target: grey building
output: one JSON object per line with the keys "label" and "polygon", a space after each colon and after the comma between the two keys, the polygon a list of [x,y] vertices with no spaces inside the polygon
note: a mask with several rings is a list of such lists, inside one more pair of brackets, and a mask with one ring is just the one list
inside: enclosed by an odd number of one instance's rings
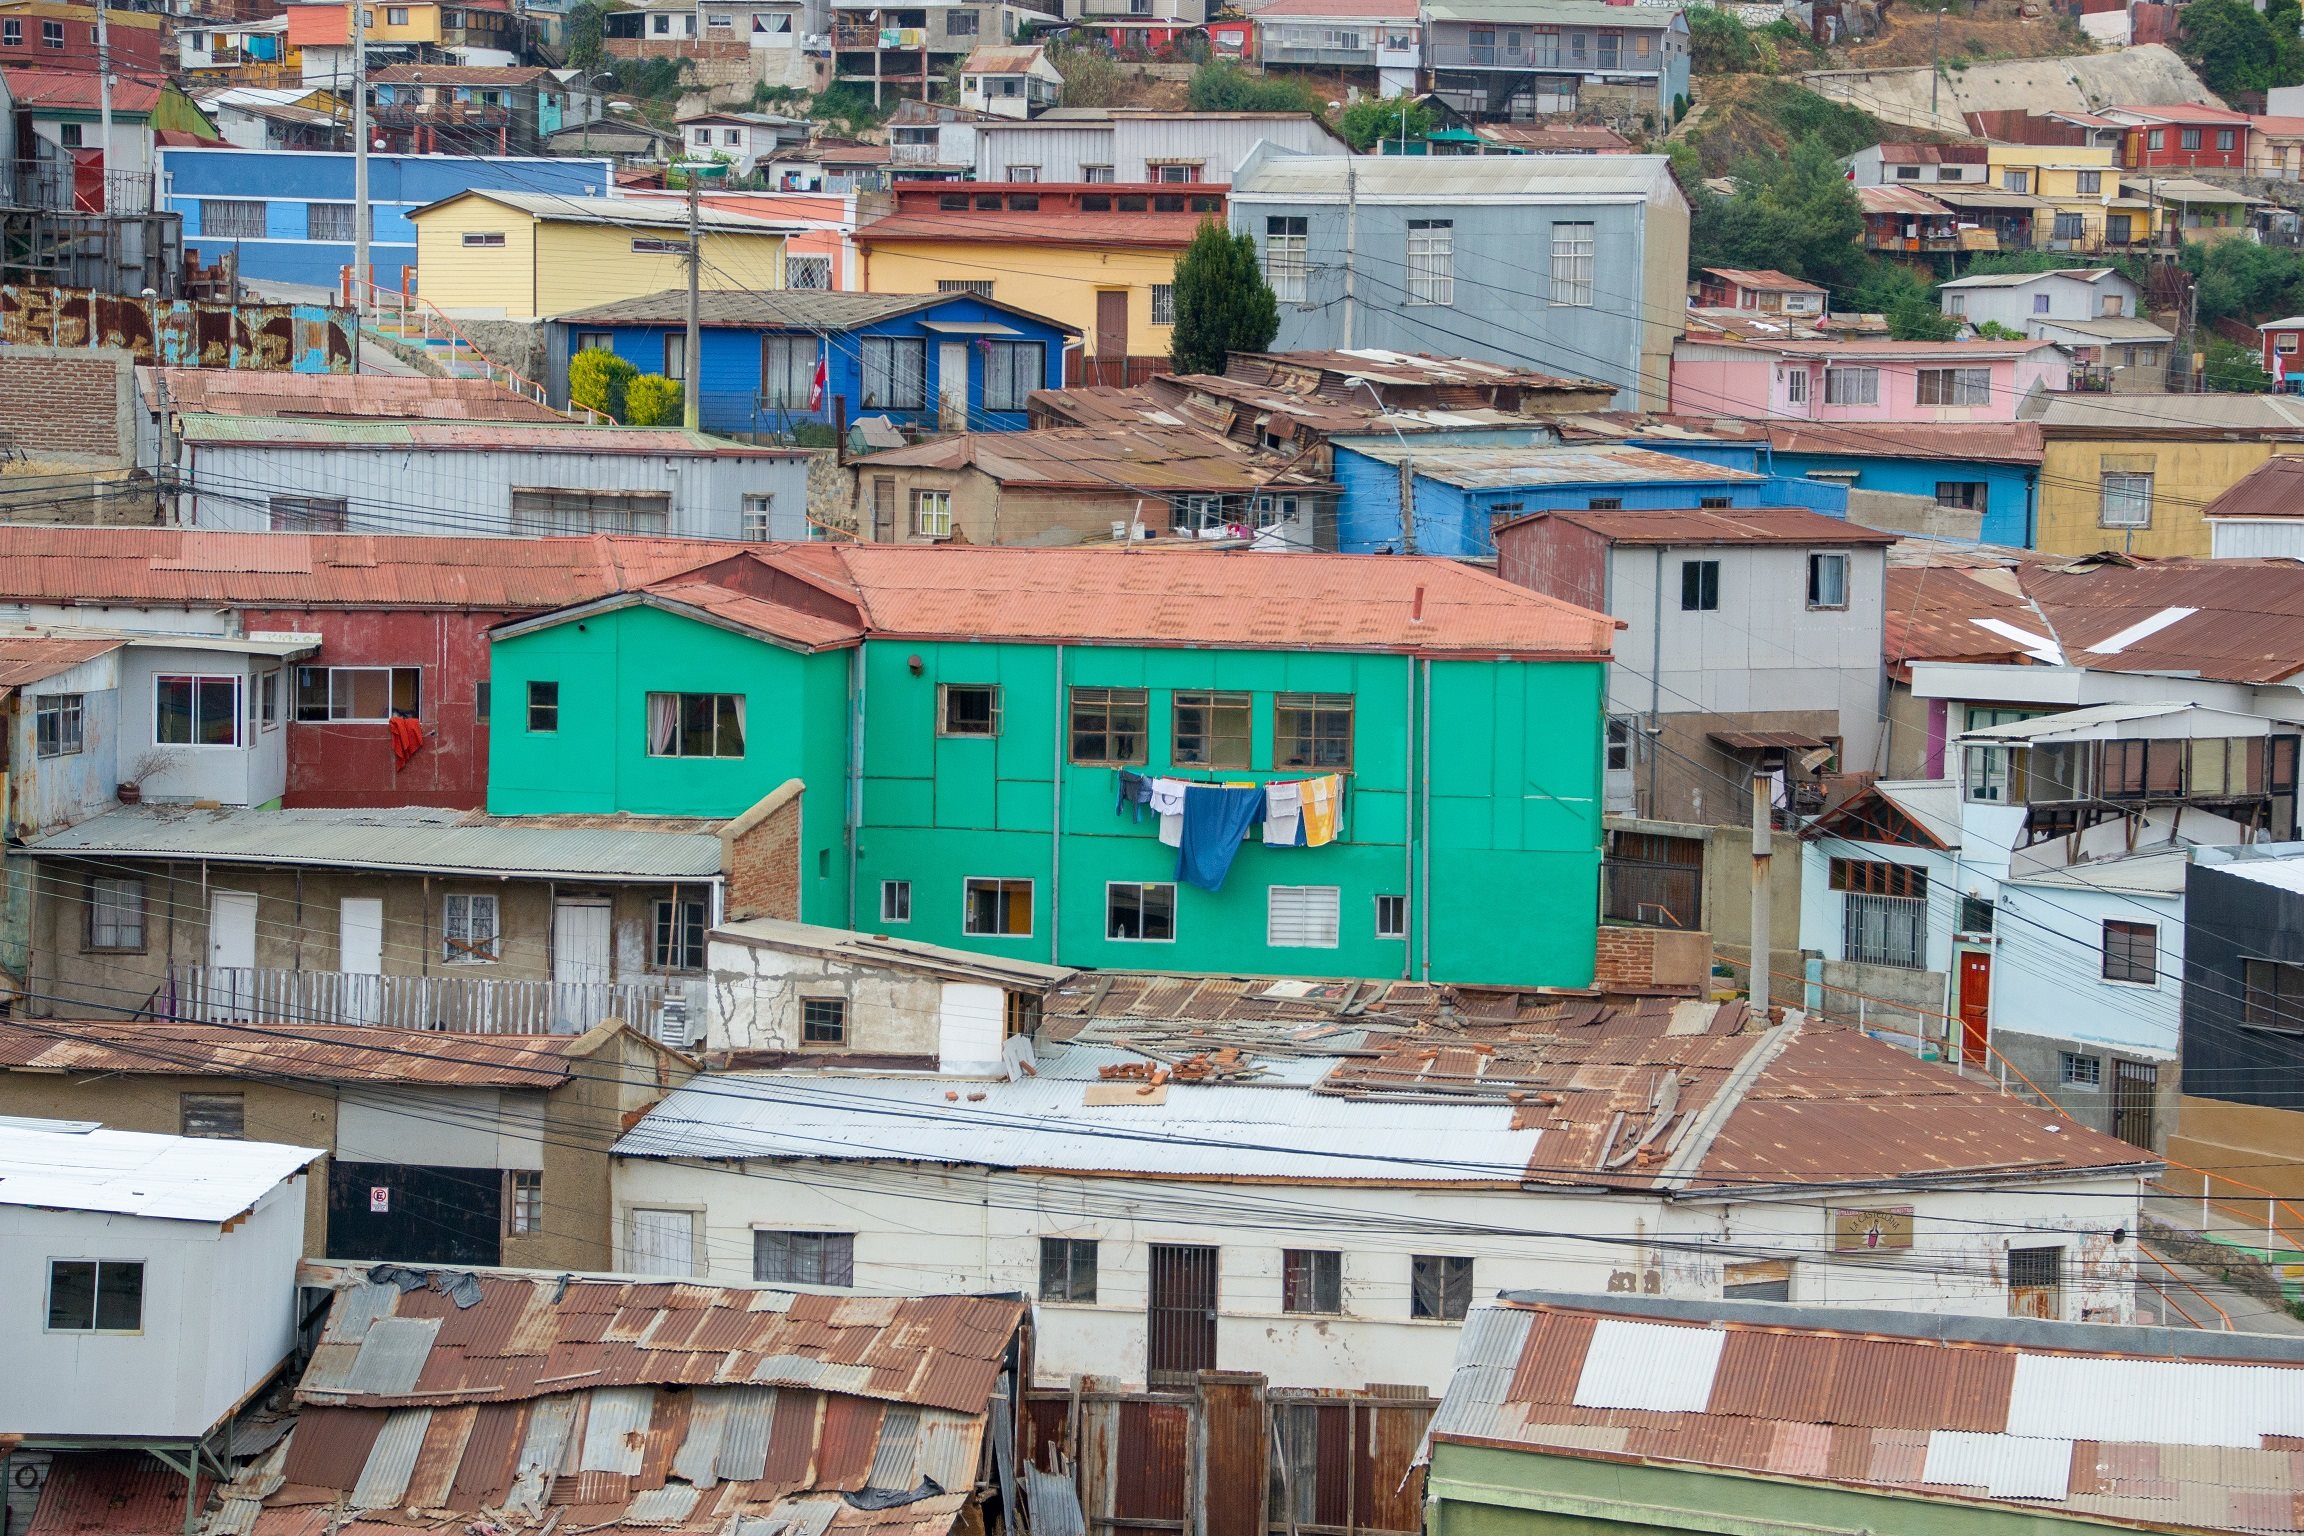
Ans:
{"label": "grey building", "polygon": [[1207,112],[1058,107],[1027,121],[1004,120],[981,126],[976,137],[976,179],[982,181],[1072,183],[1202,183],[1220,185],[1234,180],[1237,167],[1262,144],[1303,155],[1344,155],[1349,147],[1321,119],[1304,112]]}
{"label": "grey building", "polygon": [[1293,155],[1267,143],[1240,164],[1228,198],[1231,228],[1251,234],[1281,306],[1276,352],[1367,348],[1468,358],[1605,381],[1616,387],[1618,407],[1664,409],[1668,395],[1670,355],[1684,321],[1690,209],[1663,156],[1362,157]]}
{"label": "grey building", "polygon": [[1679,7],[1615,5],[1596,0],[1426,0],[1424,62],[1432,77],[1434,94],[1452,108],[1476,117],[1523,118],[1572,113],[1641,126],[1665,126],[1672,121],[1676,99],[1687,95],[1690,64],[1688,25]]}

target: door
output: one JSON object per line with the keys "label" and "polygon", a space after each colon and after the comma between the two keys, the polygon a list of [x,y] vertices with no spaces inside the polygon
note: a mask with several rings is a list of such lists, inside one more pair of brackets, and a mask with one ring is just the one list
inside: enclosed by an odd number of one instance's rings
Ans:
{"label": "door", "polygon": [[2120,1139],[2147,1150],[2153,1148],[2157,1073],[2156,1066],[2148,1063],[2121,1061],[2116,1064],[2113,1107],[2113,1134]]}
{"label": "door", "polygon": [[383,921],[381,898],[347,897],[340,900],[339,949],[339,972],[342,976],[343,998],[340,1011],[345,1022],[372,1024],[381,1020]]}
{"label": "door", "polygon": [[608,1014],[611,971],[611,909],[606,900],[564,900],[555,904],[553,931],[554,1028],[561,1033],[582,1033]]}
{"label": "door", "polygon": [[1961,1025],[1960,1061],[1963,1065],[1983,1070],[1988,1064],[1989,1008],[1991,955],[1985,951],[1962,950],[1958,958],[1958,1013]]}
{"label": "door", "polygon": [[498,1170],[330,1160],[326,1257],[339,1261],[391,1261],[416,1264],[495,1265],[501,1261],[503,1174]]}
{"label": "door", "polygon": [[939,426],[946,431],[956,432],[967,430],[969,423],[969,344],[964,341],[945,340],[938,343],[938,386]]}
{"label": "door", "polygon": [[1217,1367],[1218,1250],[1211,1246],[1155,1245],[1151,1248],[1148,1305],[1148,1383],[1154,1387],[1191,1384],[1197,1372]]}
{"label": "door", "polygon": [[890,476],[875,476],[873,480],[873,522],[872,541],[882,543],[892,542],[894,537],[896,504],[896,480]]}
{"label": "door", "polygon": [[209,974],[206,992],[207,1016],[213,1020],[243,1020],[254,1016],[257,984],[255,975],[257,900],[256,893],[218,890],[211,893]]}
{"label": "door", "polygon": [[1124,361],[1128,354],[1128,293],[1124,290],[1099,290],[1096,296],[1095,357],[1099,364],[1112,363],[1116,372],[1108,376],[1101,376],[1092,382],[1124,386]]}
{"label": "door", "polygon": [[695,1239],[696,1213],[681,1209],[634,1208],[629,1212],[624,1269],[633,1274],[691,1277],[699,1273],[695,1263]]}

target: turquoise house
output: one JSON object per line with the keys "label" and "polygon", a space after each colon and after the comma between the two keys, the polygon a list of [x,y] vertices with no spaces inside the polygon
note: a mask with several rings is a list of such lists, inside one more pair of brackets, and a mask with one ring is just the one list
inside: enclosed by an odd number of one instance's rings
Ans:
{"label": "turquoise house", "polygon": [[[803,781],[798,919],[1084,967],[1578,986],[1591,981],[1601,847],[1601,744],[1611,620],[1446,560],[1162,548],[1049,549],[814,545],[756,549],[662,585],[505,626],[494,634],[489,810],[501,814],[602,812],[733,818],[791,779]],[[1336,840],[1323,846],[1269,846],[1253,831],[1215,891],[1183,881],[1156,814],[1119,796],[1123,773],[1245,786],[1334,774],[1343,788]]]}

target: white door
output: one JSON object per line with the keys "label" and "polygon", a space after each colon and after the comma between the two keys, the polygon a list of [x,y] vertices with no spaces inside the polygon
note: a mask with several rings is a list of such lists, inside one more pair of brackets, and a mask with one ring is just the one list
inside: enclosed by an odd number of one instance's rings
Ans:
{"label": "white door", "polygon": [[969,347],[965,341],[944,341],[939,343],[939,425],[947,431],[967,430],[970,425],[968,410]]}
{"label": "white door", "polygon": [[625,1269],[632,1274],[687,1277],[696,1276],[694,1235],[697,1213],[685,1210],[635,1208],[630,1212]]}
{"label": "white door", "polygon": [[207,1015],[211,1020],[244,1020],[254,1016],[257,897],[255,893],[217,890],[211,893],[209,979],[206,995]]}
{"label": "white door", "polygon": [[606,1017],[610,1005],[611,953],[611,910],[608,901],[569,900],[555,904],[553,932],[554,1028],[562,1032],[580,1033]]}
{"label": "white door", "polygon": [[345,1022],[373,1024],[381,1020],[383,918],[381,898],[347,897],[340,900],[339,963],[343,992],[341,1014]]}

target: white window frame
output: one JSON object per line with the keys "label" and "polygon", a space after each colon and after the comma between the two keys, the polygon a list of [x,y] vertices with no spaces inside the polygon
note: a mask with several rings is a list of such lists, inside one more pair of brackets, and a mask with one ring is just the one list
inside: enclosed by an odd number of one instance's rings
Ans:
{"label": "white window frame", "polygon": [[[1267,890],[1267,947],[1333,949],[1340,947],[1340,887],[1319,885],[1273,885]],[[1309,934],[1313,937],[1283,937],[1283,927],[1293,921],[1295,934]],[[1291,915],[1283,911],[1291,904],[1299,909]],[[1326,906],[1325,915],[1316,909],[1316,904]]]}
{"label": "white window frame", "polygon": [[[1850,557],[1846,552],[1830,551],[1811,551],[1807,557],[1808,607],[1811,611],[1845,611],[1849,606]],[[1829,596],[1820,577],[1825,571],[1836,571],[1837,598]]]}
{"label": "white window frame", "polygon": [[740,513],[741,522],[740,531],[743,540],[753,542],[766,542],[772,539],[774,507],[774,494],[764,492],[747,492],[742,494]]}
{"label": "white window frame", "polygon": [[[704,1275],[702,1231],[704,1213],[696,1207],[632,1205],[626,1208],[623,1223],[623,1269],[628,1273],[674,1278],[693,1278]],[[642,1217],[682,1217],[686,1219],[688,1268],[684,1271],[644,1267],[638,1240]]]}
{"label": "white window frame", "polygon": [[[1108,881],[1106,885],[1106,919],[1105,938],[1108,942],[1134,944],[1171,944],[1177,941],[1178,916],[1177,905],[1177,887],[1174,882]],[[1134,892],[1137,900],[1136,919],[1140,930],[1144,925],[1144,893],[1162,889],[1167,892],[1169,933],[1164,937],[1154,937],[1141,932],[1132,936],[1115,932],[1113,905],[1116,892]]]}
{"label": "white window frame", "polygon": [[1564,221],[1551,225],[1551,278],[1548,302],[1553,307],[1593,307],[1595,300],[1596,258],[1596,225],[1591,221]]}
{"label": "white window frame", "polygon": [[912,884],[910,880],[894,879],[883,879],[880,886],[880,922],[885,923],[909,923],[912,915]]}
{"label": "white window frame", "polygon": [[1876,367],[1837,367],[1828,365],[1825,371],[1824,403],[1828,405],[1875,406],[1879,403],[1880,370]]}
{"label": "white window frame", "polygon": [[[1273,216],[1267,218],[1263,265],[1265,278],[1278,302],[1300,304],[1308,303],[1309,249],[1309,219],[1303,216]],[[1274,226],[1284,223],[1290,226],[1286,231],[1275,230]]]}
{"label": "white window frame", "polygon": [[[244,679],[236,674],[167,673],[154,675],[152,702],[153,743],[164,751],[212,751],[243,750],[247,746],[243,707]],[[229,681],[233,689],[233,701],[230,713],[233,735],[229,742],[204,742],[199,740],[201,719],[199,701],[204,684]],[[173,680],[191,683],[190,728],[194,739],[182,742],[165,741],[162,737],[160,727],[160,693],[162,685]]]}
{"label": "white window frame", "polygon": [[[1408,898],[1405,894],[1379,893],[1374,896],[1374,937],[1380,940],[1408,938]],[[1388,915],[1388,904],[1396,904]],[[1396,914],[1388,925],[1387,917]]]}
{"label": "white window frame", "polygon": [[1454,300],[1454,220],[1409,220],[1405,245],[1406,304],[1413,306],[1452,307]]}
{"label": "white window frame", "polygon": [[1785,397],[1788,404],[1804,406],[1808,403],[1810,380],[1808,368],[1803,364],[1797,364],[1784,373]]}
{"label": "white window frame", "polygon": [[[2150,528],[2152,523],[2154,472],[2103,472],[2100,477],[2099,527],[2128,530]],[[2116,515],[2115,495],[2119,497],[2118,506],[2124,513],[2126,508],[2139,505],[2136,499],[2140,490],[2141,495],[2139,516]]]}
{"label": "white window frame", "polygon": [[147,950],[146,880],[140,876],[92,876],[88,883],[88,920],[84,952],[141,953]]}
{"label": "white window frame", "polygon": [[500,899],[496,893],[474,892],[450,892],[443,895],[441,946],[443,963],[454,965],[495,964],[501,959],[502,932]]}
{"label": "white window frame", "polygon": [[919,537],[948,540],[952,535],[951,490],[942,488],[914,488],[912,513],[914,526]]}
{"label": "white window frame", "polygon": [[[85,742],[86,694],[79,692],[36,695],[34,712],[35,757],[42,760],[82,754]],[[53,718],[54,730],[48,729]]]}

